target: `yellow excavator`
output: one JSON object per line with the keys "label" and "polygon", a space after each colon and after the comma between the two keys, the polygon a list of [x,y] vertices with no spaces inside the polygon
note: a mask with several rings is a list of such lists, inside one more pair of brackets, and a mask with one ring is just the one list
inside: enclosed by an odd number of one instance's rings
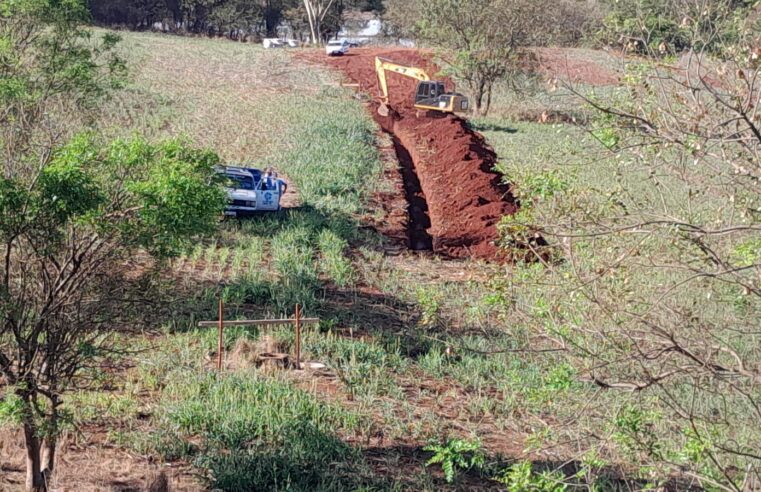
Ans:
{"label": "yellow excavator", "polygon": [[463,112],[468,110],[468,99],[460,93],[446,92],[444,83],[439,81],[432,81],[425,71],[418,68],[404,66],[376,56],[375,61],[376,70],[382,94],[378,113],[382,116],[389,116],[388,97],[388,87],[385,73],[389,71],[419,80],[414,97],[414,105],[415,109],[436,111],[448,113]]}

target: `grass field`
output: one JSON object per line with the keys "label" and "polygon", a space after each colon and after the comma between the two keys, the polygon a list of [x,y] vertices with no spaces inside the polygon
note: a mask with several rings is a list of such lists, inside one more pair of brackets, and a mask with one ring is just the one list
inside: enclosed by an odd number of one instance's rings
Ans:
{"label": "grass field", "polygon": [[[116,381],[104,372],[100,388],[72,395],[66,402],[74,421],[61,456],[75,464],[79,447],[89,443],[131,457],[134,473],[122,481],[137,485],[160,467],[181,478],[179,489],[266,490],[433,490],[480,488],[556,491],[567,490],[560,480],[579,484],[583,491],[640,488],[663,471],[642,467],[632,435],[645,426],[674,461],[688,460],[689,436],[663,418],[662,403],[650,392],[605,392],[585,378],[563,347],[567,343],[590,343],[575,313],[592,307],[567,283],[570,263],[548,270],[538,263],[501,265],[388,252],[383,237],[363,226],[363,218],[377,212],[367,206],[372,192],[388,188],[378,147],[378,130],[354,94],[337,86],[337,75],[293,59],[287,52],[231,42],[142,34],[124,34],[122,49],[133,77],[127,88],[104,107],[100,127],[113,137],[141,133],[153,139],[182,136],[198,145],[212,147],[225,161],[276,167],[298,191],[300,205],[266,217],[222,224],[216,237],[203,240],[166,268],[165,308],[157,316],[162,331],[124,342],[131,350]],[[620,165],[593,136],[577,126],[516,121],[505,107],[498,107],[494,117],[473,119],[472,126],[482,132],[501,158],[500,169],[536,215],[548,220],[573,220],[581,209],[604,212],[622,201],[651,199],[639,185],[648,175],[632,166],[627,194],[621,188]],[[228,318],[290,315],[297,303],[321,322],[304,334],[304,357],[328,365],[323,373],[304,373],[256,367],[250,356],[264,348],[291,353],[295,339],[289,326],[263,332],[250,328],[226,329],[227,370],[221,375],[212,371],[217,333],[196,327],[198,320],[215,319],[217,298],[226,300]],[[118,486],[107,478],[60,467],[59,481],[68,487],[101,489]],[[594,269],[615,257],[619,245],[597,240],[580,249]],[[432,455],[464,458],[452,484],[440,465],[425,466]],[[750,445],[759,436],[750,418],[740,417],[735,441]],[[635,276],[619,289],[622,296],[634,297],[651,280]],[[755,316],[756,307],[725,307],[738,317]],[[654,252],[664,249],[657,239],[647,246]],[[633,402],[648,412],[632,415]],[[548,94],[535,95],[539,105]]]}

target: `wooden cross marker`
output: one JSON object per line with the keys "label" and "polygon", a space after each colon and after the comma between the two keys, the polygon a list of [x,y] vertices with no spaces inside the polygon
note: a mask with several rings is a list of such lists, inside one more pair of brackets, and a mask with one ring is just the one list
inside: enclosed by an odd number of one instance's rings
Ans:
{"label": "wooden cross marker", "polygon": [[301,331],[302,323],[318,323],[320,318],[302,318],[301,307],[298,303],[295,307],[295,313],[294,318],[278,319],[238,320],[224,320],[224,303],[220,297],[218,307],[218,319],[213,321],[199,321],[198,327],[212,327],[217,326],[218,330],[218,341],[217,370],[221,372],[223,365],[224,341],[223,335],[225,326],[270,326],[288,324],[295,325],[295,352],[296,368],[301,370]]}

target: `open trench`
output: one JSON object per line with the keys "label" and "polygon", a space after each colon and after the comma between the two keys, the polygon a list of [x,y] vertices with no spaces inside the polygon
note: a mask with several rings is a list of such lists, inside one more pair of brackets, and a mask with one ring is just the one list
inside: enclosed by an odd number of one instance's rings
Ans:
{"label": "open trench", "polygon": [[407,209],[408,213],[407,230],[408,246],[411,250],[420,251],[429,251],[433,249],[433,240],[429,232],[431,225],[428,204],[417,174],[414,161],[408,150],[404,146],[399,139],[392,134],[393,145],[400,167],[405,195],[408,205]]}
{"label": "open trench", "polygon": [[[357,90],[371,96],[368,109],[383,131],[391,137],[399,168],[389,176],[395,185],[397,197],[384,192],[373,198],[376,205],[385,212],[385,224],[381,222],[379,229],[393,239],[400,240],[405,236],[406,247],[413,250],[430,250],[440,256],[448,258],[475,258],[491,260],[503,254],[497,244],[499,237],[497,224],[503,216],[515,213],[518,206],[502,176],[493,170],[498,158],[481,135],[470,128],[466,120],[453,115],[418,115],[412,104],[412,96],[416,89],[416,81],[396,74],[388,74],[389,103],[395,114],[391,118],[377,114],[379,86],[374,61],[377,55],[408,66],[422,67],[434,75],[438,71],[425,52],[409,49],[364,48],[353,50],[344,57],[326,58],[323,53],[304,53],[301,57],[312,62],[330,65],[356,84]],[[406,217],[402,217],[402,204],[406,200]]]}
{"label": "open trench", "polygon": [[406,246],[413,251],[431,251],[440,256],[451,258],[467,257],[493,259],[501,252],[496,245],[497,234],[496,225],[501,217],[515,211],[516,205],[499,175],[492,170],[497,157],[480,136],[468,129],[464,120],[453,116],[435,115],[420,116],[407,114],[384,117],[377,114],[373,103],[370,108],[375,120],[386,134],[390,136],[398,165],[397,182],[406,202],[407,217],[405,223]]}

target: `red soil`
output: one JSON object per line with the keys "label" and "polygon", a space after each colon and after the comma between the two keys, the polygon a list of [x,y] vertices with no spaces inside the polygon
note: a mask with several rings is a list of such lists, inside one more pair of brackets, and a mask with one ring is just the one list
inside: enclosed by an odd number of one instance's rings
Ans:
{"label": "red soil", "polygon": [[536,48],[532,50],[537,57],[538,63],[536,70],[540,73],[550,77],[554,77],[573,84],[585,84],[595,86],[614,86],[619,85],[620,73],[614,68],[622,64],[621,54],[609,53],[603,51],[577,48]]}
{"label": "red soil", "polygon": [[412,249],[426,249],[425,242],[430,241],[433,251],[447,257],[493,259],[498,253],[496,224],[502,216],[515,213],[517,206],[506,185],[501,182],[501,175],[492,170],[497,160],[497,156],[481,135],[469,129],[465,120],[454,115],[436,114],[419,114],[413,107],[413,97],[417,81],[394,73],[387,74],[391,107],[397,113],[392,117],[382,117],[377,114],[379,88],[373,58],[380,56],[402,64],[425,68],[433,78],[438,70],[422,51],[408,49],[357,49],[342,57],[330,58],[321,53],[313,52],[302,55],[307,59],[324,63],[341,70],[349,79],[360,85],[360,90],[374,96],[369,108],[382,129],[393,136],[405,183],[405,192],[409,205],[409,244]]}

